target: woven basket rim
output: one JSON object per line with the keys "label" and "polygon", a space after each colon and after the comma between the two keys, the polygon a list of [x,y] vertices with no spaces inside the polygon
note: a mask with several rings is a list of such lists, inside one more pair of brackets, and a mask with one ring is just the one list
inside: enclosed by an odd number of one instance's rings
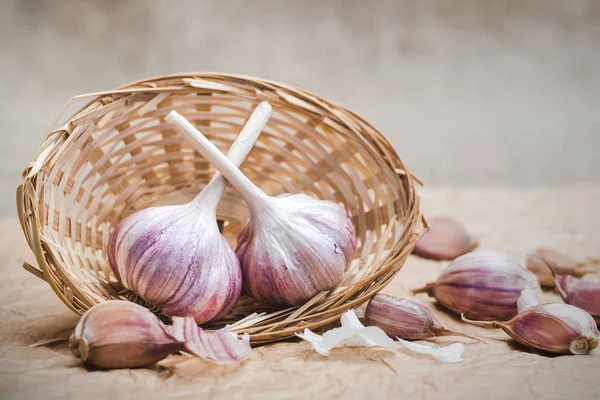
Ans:
{"label": "woven basket rim", "polygon": [[[401,265],[390,272],[386,267],[400,262],[403,264],[415,243],[427,228],[427,223],[420,211],[418,194],[416,192],[415,183],[421,183],[400,159],[393,147],[385,136],[369,122],[354,112],[337,103],[314,94],[309,91],[290,85],[266,79],[243,75],[211,72],[193,72],[162,75],[151,77],[128,83],[110,91],[90,93],[74,96],[69,99],[54,121],[44,138],[42,145],[54,134],[65,130],[76,115],[107,96],[129,94],[140,90],[136,86],[162,81],[175,79],[198,78],[203,79],[238,80],[286,89],[306,97],[307,102],[315,100],[317,106],[322,107],[321,101],[347,113],[373,131],[377,135],[367,142],[363,137],[366,145],[374,146],[397,175],[402,175],[406,182],[409,204],[413,207],[406,218],[412,220],[408,243],[394,255],[380,270],[380,274],[369,278],[375,281],[382,278],[382,283],[376,291],[367,291],[359,296],[351,299],[352,296],[337,305],[320,312],[319,316],[323,317],[317,326],[323,326],[337,321],[342,312],[364,303],[385,286],[400,271]],[[50,265],[52,260],[47,260],[39,233],[40,229],[35,209],[32,205],[36,200],[30,196],[29,190],[33,187],[41,168],[34,172],[32,168],[39,159],[39,152],[23,171],[23,182],[17,187],[17,210],[20,223],[28,243],[34,254],[40,270],[28,263],[24,264],[25,269],[48,282],[60,299],[74,312],[79,314],[83,312],[73,304],[73,297],[77,297],[81,302],[86,303],[87,297],[82,293],[77,293],[79,288],[60,288],[51,275],[51,269],[60,270]],[[287,338],[300,330],[297,326],[287,329],[275,330],[268,333],[251,335],[252,344],[260,344]],[[90,101],[80,108],[61,125],[57,129],[56,125],[74,99],[92,97]],[[148,87],[147,93],[159,93],[160,89]],[[403,168],[396,168],[394,164],[399,164]]]}

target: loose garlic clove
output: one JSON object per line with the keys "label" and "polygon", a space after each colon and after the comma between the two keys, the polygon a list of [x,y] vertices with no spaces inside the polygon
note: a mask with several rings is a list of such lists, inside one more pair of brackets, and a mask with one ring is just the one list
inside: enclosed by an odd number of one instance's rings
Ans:
{"label": "loose garlic clove", "polygon": [[600,283],[587,281],[568,275],[559,275],[554,278],[557,291],[559,292],[565,303],[578,307],[588,312],[595,320],[597,324],[600,324]]}
{"label": "loose garlic clove", "polygon": [[452,260],[475,249],[478,245],[477,241],[472,238],[461,223],[449,217],[432,217],[427,220],[429,229],[419,240],[413,250],[413,254],[423,258],[437,261],[446,260]]}
{"label": "loose garlic clove", "polygon": [[226,159],[222,153],[183,117],[172,111],[165,119],[226,177],[231,184],[241,193],[249,207],[251,218],[240,234],[236,251],[242,266],[245,287],[254,298],[261,302],[287,306],[300,305],[322,291],[330,289],[342,280],[345,268],[352,259],[356,248],[356,235],[350,216],[344,208],[334,202],[319,200],[304,194],[287,194],[275,197],[268,196],[257,187],[230,162]]}
{"label": "loose garlic clove", "polygon": [[434,316],[428,308],[422,305],[409,300],[383,294],[377,294],[370,301],[366,309],[365,316],[367,325],[379,327],[391,337],[397,337],[410,340],[423,339],[439,336],[462,336],[477,340],[480,340],[468,335],[446,329]]}
{"label": "loose garlic clove", "polygon": [[495,321],[491,322],[475,321],[462,317],[465,322],[484,327],[495,328],[500,328],[518,342],[526,346],[541,350],[559,354],[572,354],[581,355],[586,354],[598,346],[600,335],[594,320],[590,314],[580,308],[567,304],[541,304],[530,308],[522,312],[507,322]]}
{"label": "loose garlic clove", "polygon": [[426,292],[446,308],[459,314],[463,314],[472,319],[485,320],[507,320],[517,315],[519,308],[519,300],[526,288],[536,293],[539,286],[536,276],[529,272],[515,260],[506,254],[494,251],[478,251],[463,255],[452,262],[440,275],[436,281],[413,291],[413,293]]}
{"label": "loose garlic clove", "polygon": [[85,365],[101,369],[134,368],[149,366],[176,352],[184,351],[190,355],[216,363],[226,363],[243,361],[252,355],[252,351],[247,334],[240,340],[226,328],[213,332],[205,332],[197,326],[192,317],[173,317],[174,326],[166,326],[146,308],[127,301],[114,300],[99,304],[91,308],[83,315],[70,338],[69,345],[73,354],[82,360]]}
{"label": "loose garlic clove", "polygon": [[77,325],[69,341],[69,345],[74,355],[82,360],[86,365],[104,369],[145,367],[163,359],[170,354],[183,350],[184,346],[171,335],[164,324],[148,310],[143,307],[127,301],[109,301],[95,306],[84,314]]}
{"label": "loose garlic clove", "polygon": [[[167,317],[192,315],[199,324],[221,317],[233,308],[241,293],[242,275],[238,259],[228,240],[221,235],[216,219],[217,204],[225,189],[225,182],[220,173],[216,173],[206,187],[189,204],[146,208],[124,219],[112,232],[108,248],[109,261],[114,274],[126,288],[135,292],[146,301],[160,308]],[[235,165],[240,165],[251,149],[270,116],[271,108],[267,102],[263,102],[254,111],[229,151],[228,156]]]}
{"label": "loose garlic clove", "polygon": [[543,287],[553,288],[555,285],[553,275],[550,269],[553,269],[557,275],[571,275],[577,277],[581,277],[590,272],[590,268],[586,268],[586,263],[582,263],[575,259],[565,254],[546,248],[538,248],[527,256],[526,261],[527,268],[537,276],[540,282]]}

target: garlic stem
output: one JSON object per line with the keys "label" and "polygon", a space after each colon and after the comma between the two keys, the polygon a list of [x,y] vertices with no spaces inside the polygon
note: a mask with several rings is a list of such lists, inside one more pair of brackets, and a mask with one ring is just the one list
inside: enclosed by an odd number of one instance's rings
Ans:
{"label": "garlic stem", "polygon": [[444,328],[439,330],[434,330],[436,336],[456,336],[468,338],[482,343],[487,344],[487,342],[480,338],[475,336],[455,331]]}
{"label": "garlic stem", "polygon": [[[262,101],[254,110],[250,116],[239,134],[236,138],[228,152],[227,157],[232,164],[238,166],[245,160],[253,145],[264,128],[271,115],[272,108],[268,102]],[[207,185],[192,201],[193,204],[200,205],[204,208],[210,207],[216,209],[220,198],[225,190],[226,184],[222,174],[218,170]]]}
{"label": "garlic stem", "polygon": [[232,162],[197,129],[186,119],[177,112],[173,110],[164,118],[182,137],[188,141],[211,163],[220,171],[225,177],[247,200],[248,205],[256,211],[268,202],[268,196],[248,179]]}
{"label": "garlic stem", "polygon": [[461,319],[462,321],[467,323],[473,325],[486,328],[503,328],[507,325],[503,323],[498,321],[482,321],[472,320],[465,317],[464,314],[461,314]]}

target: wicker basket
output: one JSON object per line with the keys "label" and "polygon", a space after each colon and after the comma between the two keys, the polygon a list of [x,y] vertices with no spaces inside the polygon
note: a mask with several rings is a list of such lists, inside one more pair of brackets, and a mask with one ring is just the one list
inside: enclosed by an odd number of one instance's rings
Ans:
{"label": "wicker basket", "polygon": [[[164,122],[163,117],[174,108],[193,123],[221,150],[227,150],[253,108],[262,100],[268,100],[273,107],[273,115],[242,168],[246,175],[269,194],[301,192],[343,203],[353,216],[358,238],[357,253],[343,281],[335,289],[320,293],[303,306],[284,310],[266,309],[244,294],[231,314],[213,325],[232,324],[234,332],[249,332],[253,345],[287,338],[307,327],[313,329],[335,322],[345,310],[362,304],[386,285],[398,272],[424,228],[413,177],[385,138],[362,118],[341,106],[300,89],[261,79],[220,74],[193,73],[158,77],[129,84],[113,91],[80,96],[93,98],[60,128],[51,127],[33,161],[25,168],[23,182],[17,189],[18,214],[27,240],[35,255],[39,269],[26,263],[24,268],[48,282],[63,302],[80,315],[95,304],[108,299],[131,298],[111,273],[106,252],[108,239],[112,228],[127,215],[151,205],[184,202],[200,191],[215,170]],[[248,215],[247,207],[236,192],[228,188],[219,206],[218,217],[224,221],[224,233],[233,243]]]}

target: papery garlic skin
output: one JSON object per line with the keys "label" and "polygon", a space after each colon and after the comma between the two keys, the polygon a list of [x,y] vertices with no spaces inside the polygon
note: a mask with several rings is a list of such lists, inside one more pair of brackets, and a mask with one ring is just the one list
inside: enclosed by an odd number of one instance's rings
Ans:
{"label": "papery garlic skin", "polygon": [[268,196],[255,185],[188,121],[173,110],[165,118],[179,134],[185,138],[208,160],[214,165],[241,194],[248,205],[251,215],[249,224],[243,230],[238,238],[237,254],[242,264],[244,283],[251,295],[260,302],[288,306],[299,305],[324,290],[328,290],[340,282],[346,267],[352,259],[356,246],[356,237],[350,216],[344,208],[333,202],[314,199],[306,195],[288,195],[273,197]]}
{"label": "papery garlic skin", "polygon": [[476,251],[457,258],[442,272],[436,281],[414,292],[427,292],[446,308],[459,314],[464,314],[467,318],[487,321],[496,320],[507,320],[515,316],[518,312],[518,301],[523,290],[528,287],[536,293],[539,286],[538,278],[528,271],[514,259],[504,253],[493,251]]}
{"label": "papery garlic skin", "polygon": [[600,283],[587,281],[568,275],[559,275],[554,278],[557,291],[559,292],[565,303],[578,307],[588,312],[595,320],[597,324],[600,324]]}
{"label": "papery garlic skin", "polygon": [[170,354],[183,350],[184,346],[171,335],[157,317],[144,307],[125,301],[109,301],[95,306],[84,314],[77,325],[70,339],[69,345],[74,355],[81,359],[86,365],[104,369],[145,367],[163,359]]}
{"label": "papery garlic skin", "polygon": [[426,219],[430,228],[418,241],[413,250],[413,254],[423,258],[437,261],[446,260],[453,260],[460,256],[469,252],[476,248],[478,244],[469,234],[461,223],[452,218],[440,216]]}
{"label": "papery garlic skin", "polygon": [[304,194],[286,194],[273,198],[275,205],[268,216],[254,214],[239,235],[236,252],[241,263],[246,288],[254,298],[264,303],[293,306],[302,304],[321,291],[329,289],[339,282],[342,278],[346,267],[353,257],[356,246],[356,237],[351,218],[345,209],[333,202],[318,200]]}
{"label": "papery garlic skin", "polygon": [[159,307],[166,316],[179,316],[192,315],[198,323],[209,321],[227,313],[235,304],[241,292],[242,278],[239,262],[229,242],[220,233],[213,213],[196,211],[197,204],[190,203],[178,206],[151,207],[134,214],[122,221],[112,234],[108,250],[110,264],[115,275],[125,287],[136,292],[145,300]]}
{"label": "papery garlic skin", "polygon": [[600,335],[594,320],[588,313],[581,309],[567,304],[542,304],[528,309],[516,316],[513,320],[506,323],[507,329],[503,328],[508,334],[521,344],[557,354],[586,354],[598,346]]}

